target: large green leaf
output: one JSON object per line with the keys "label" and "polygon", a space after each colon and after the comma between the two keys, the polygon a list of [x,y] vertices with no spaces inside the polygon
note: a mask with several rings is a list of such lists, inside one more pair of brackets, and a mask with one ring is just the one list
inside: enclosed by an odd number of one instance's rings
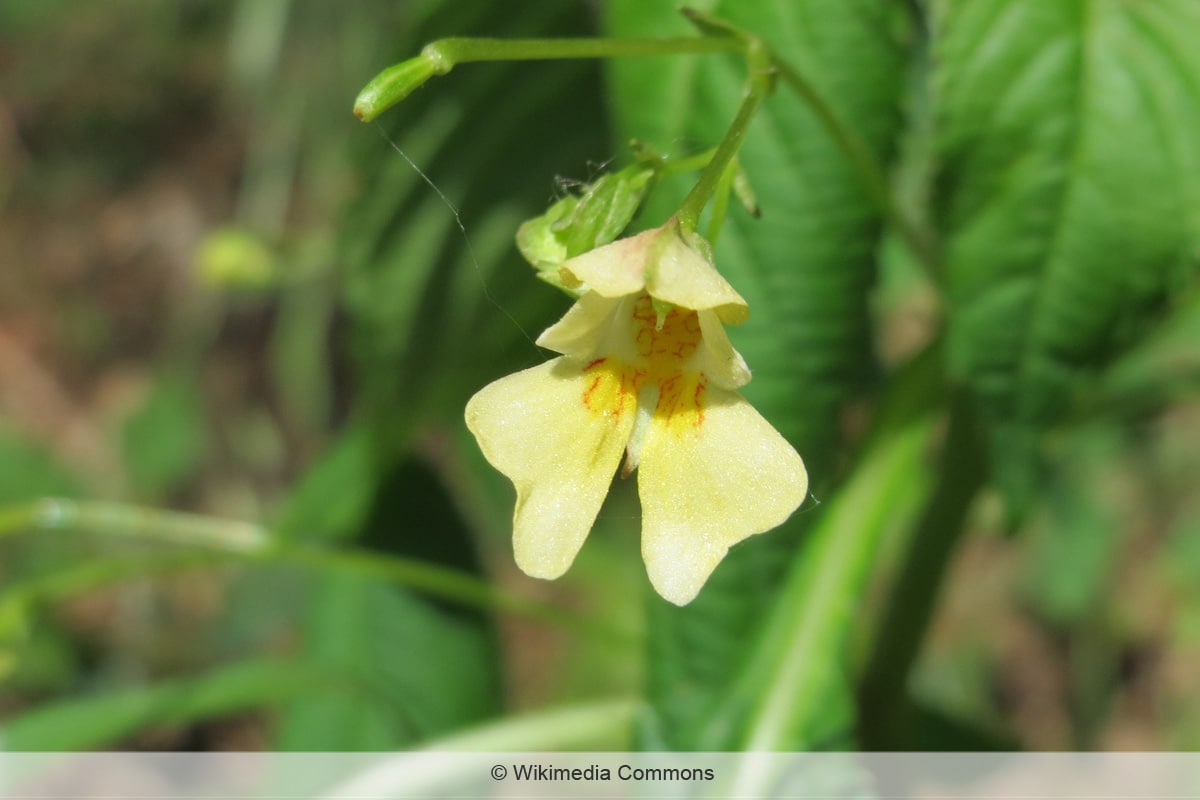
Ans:
{"label": "large green leaf", "polygon": [[[755,373],[744,394],[801,450],[818,496],[833,483],[841,406],[872,370],[867,303],[880,219],[850,165],[816,117],[795,94],[781,87],[755,118],[739,156],[763,210],[761,221],[734,211],[715,250],[718,267],[750,303],[751,320],[729,333]],[[753,539],[733,551],[692,606],[681,610],[656,602],[652,608],[651,690],[657,713],[648,726],[649,740],[671,746],[726,747],[729,740],[702,740],[696,732],[747,651],[808,515],[800,514],[784,529]],[[891,152],[898,125],[904,54],[893,24],[898,5],[874,0],[773,2],[744,0],[695,4],[764,37],[776,51],[803,72],[881,161]],[[732,118],[745,76],[743,65],[732,55],[630,60],[614,63],[611,74],[620,132],[647,140],[665,152],[695,151],[716,143]],[[671,3],[619,0],[608,5],[611,32],[632,36],[683,34],[691,30]],[[679,203],[686,185],[666,183],[643,218],[647,226],[661,223]]]}
{"label": "large green leaf", "polygon": [[1029,496],[1038,429],[1059,419],[1078,390],[1080,377],[1099,367],[1135,337],[1165,291],[1176,285],[1193,258],[1200,225],[1200,53],[1194,42],[1200,27],[1200,6],[1191,0],[940,0],[933,4],[932,25],[935,49],[937,154],[941,166],[935,201],[943,234],[952,369],[974,389],[993,422],[994,464],[1018,509]]}

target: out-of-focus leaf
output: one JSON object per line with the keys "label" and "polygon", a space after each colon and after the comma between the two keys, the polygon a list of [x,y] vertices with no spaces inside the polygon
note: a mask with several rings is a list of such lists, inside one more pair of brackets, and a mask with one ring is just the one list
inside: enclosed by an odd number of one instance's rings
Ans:
{"label": "out-of-focus leaf", "polygon": [[1045,499],[1044,513],[1035,515],[1030,540],[1029,570],[1025,584],[1026,593],[1037,609],[1051,621],[1063,625],[1077,625],[1093,614],[1102,597],[1122,539],[1121,533],[1129,528],[1112,485],[1114,460],[1121,453],[1119,441],[1110,427],[1079,431],[1055,457],[1056,472],[1040,495]]}
{"label": "out-of-focus leaf", "polygon": [[289,705],[282,716],[276,744],[284,750],[392,750],[463,725],[494,711],[495,684],[491,676],[496,656],[476,624],[431,607],[426,603],[387,585],[348,579],[326,579],[314,596],[307,628],[304,662],[336,675],[359,690],[354,696],[312,693]]}
{"label": "out-of-focus leaf", "polygon": [[[3,604],[3,612],[0,616],[0,680],[13,685],[47,685],[71,670],[63,653],[63,641],[52,626],[47,625],[31,632],[28,610],[23,604]],[[44,449],[0,427],[0,508],[27,503],[41,497],[56,495],[68,496],[80,492],[80,483],[70,470]],[[0,587],[20,576],[45,568],[46,564],[73,557],[74,553],[64,553],[62,548],[17,547],[7,544],[0,551]],[[44,667],[41,675],[31,675],[29,671],[38,662]]]}
{"label": "out-of-focus leaf", "polygon": [[282,536],[295,540],[344,539],[352,534],[366,514],[379,482],[369,431],[360,427],[348,430],[311,466],[292,492],[275,528]]}
{"label": "out-of-focus leaf", "polygon": [[[783,85],[765,103],[750,128],[738,159],[754,187],[763,216],[757,220],[733,210],[716,247],[716,265],[750,304],[750,321],[728,332],[755,374],[744,393],[803,454],[818,497],[832,484],[841,406],[872,369],[867,303],[879,225],[878,215],[849,163],[813,113]],[[783,529],[751,539],[731,552],[697,600],[682,610],[652,600],[650,682],[656,713],[646,726],[646,742],[664,747],[727,747],[730,741],[699,740],[700,727],[761,627],[766,605],[796,546],[804,513]],[[764,37],[781,56],[803,71],[876,156],[886,161],[898,128],[904,54],[894,23],[898,6],[869,0],[779,2],[704,2],[700,6]],[[746,73],[733,55],[684,58],[620,60],[611,65],[613,96],[623,137],[640,137],[671,156],[716,145],[733,117]],[[693,31],[671,3],[619,0],[608,5],[609,28],[618,36],[679,35]],[[642,217],[646,226],[661,224],[683,200],[688,178],[664,181]]]}
{"label": "out-of-focus leaf", "polygon": [[1101,387],[1100,410],[1133,413],[1152,411],[1181,398],[1194,395],[1200,388],[1200,327],[1200,293],[1179,307],[1155,334],[1120,358],[1104,375]]}
{"label": "out-of-focus leaf", "polygon": [[[354,698],[313,694],[289,705],[281,716],[277,745],[287,750],[393,750],[493,713],[497,697],[496,654],[486,621],[454,609],[444,609],[389,585],[355,578],[331,577],[320,580],[308,598],[303,660],[360,688]],[[285,535],[312,536],[306,514],[331,538],[355,538],[372,548],[422,557],[457,566],[470,559],[462,525],[436,481],[421,465],[410,463],[379,477],[387,465],[376,462],[373,443],[361,433],[349,435],[325,462],[316,466],[283,515]],[[320,509],[322,499],[336,501],[333,511]]]}
{"label": "out-of-focus leaf", "polygon": [[993,464],[1015,512],[1020,512],[1033,494],[1039,430],[1061,418],[1080,387],[1079,378],[1099,367],[1137,336],[1163,295],[1187,275],[1200,231],[1200,53],[1193,34],[1200,29],[1200,6],[1190,0],[1046,2],[1042,0],[939,0],[931,5],[937,88],[935,115],[939,172],[935,201],[944,247],[951,366],[976,392],[993,423]]}
{"label": "out-of-focus leaf", "polygon": [[0,727],[0,745],[11,751],[78,751],[112,746],[149,726],[186,725],[200,720],[275,706],[304,695],[323,694],[333,697],[354,693],[356,687],[337,684],[302,663],[279,659],[265,659],[225,667],[200,676],[184,678],[88,697],[74,698],[42,706],[11,718]]}
{"label": "out-of-focus leaf", "polygon": [[154,497],[170,491],[191,475],[198,465],[205,443],[205,419],[200,399],[193,382],[184,376],[167,374],[154,383],[141,408],[125,422],[122,434],[124,463],[132,481],[142,495]]}
{"label": "out-of-focus leaf", "polygon": [[11,505],[49,495],[69,495],[77,493],[79,489],[78,480],[66,466],[60,463],[45,449],[0,428],[0,475],[4,476],[0,483],[0,506]]}

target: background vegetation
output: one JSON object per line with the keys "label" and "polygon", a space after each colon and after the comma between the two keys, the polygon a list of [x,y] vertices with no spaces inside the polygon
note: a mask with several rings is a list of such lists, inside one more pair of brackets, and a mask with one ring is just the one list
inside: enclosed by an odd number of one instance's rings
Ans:
{"label": "background vegetation", "polygon": [[[1195,284],[1200,223],[1200,6],[1190,0],[728,0],[697,3],[757,33],[806,76],[887,173],[893,203],[917,234],[905,242],[810,106],[782,85],[756,118],[741,155],[763,218],[732,211],[717,250],[718,266],[751,303],[751,321],[730,333],[756,374],[745,394],[800,450],[812,476],[812,497],[784,528],[738,546],[689,608],[670,607],[649,590],[637,552],[638,508],[631,485],[618,484],[573,571],[555,584],[525,579],[510,560],[511,487],[483,462],[460,419],[465,399],[487,382],[545,357],[528,340],[565,310],[565,298],[534,280],[512,245],[517,225],[608,162],[622,163],[633,135],[672,155],[699,152],[718,141],[736,106],[745,67],[729,55],[459,67],[370,126],[349,115],[353,95],[374,73],[440,36],[689,35],[671,2],[237,0],[183,3],[10,0],[0,8],[0,739],[7,749],[160,748],[398,749],[470,734],[495,748],[1191,749],[1200,745],[1200,509],[1195,488],[1200,469],[1200,301]],[[687,177],[662,185],[637,224],[659,225],[688,189]],[[394,140],[462,214],[459,219],[392,146]]]}

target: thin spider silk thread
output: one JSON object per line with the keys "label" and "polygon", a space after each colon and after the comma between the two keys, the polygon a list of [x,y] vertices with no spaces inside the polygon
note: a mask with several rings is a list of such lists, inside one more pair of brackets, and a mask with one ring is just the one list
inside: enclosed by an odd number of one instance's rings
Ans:
{"label": "thin spider silk thread", "polygon": [[492,294],[484,275],[459,211],[440,188],[399,146],[388,134],[382,125],[376,121],[376,127],[381,136],[403,159],[410,167],[432,190],[449,210],[463,238],[470,260],[475,271],[486,299],[510,321],[535,350],[543,361],[548,358],[537,346],[535,341],[519,322]]}

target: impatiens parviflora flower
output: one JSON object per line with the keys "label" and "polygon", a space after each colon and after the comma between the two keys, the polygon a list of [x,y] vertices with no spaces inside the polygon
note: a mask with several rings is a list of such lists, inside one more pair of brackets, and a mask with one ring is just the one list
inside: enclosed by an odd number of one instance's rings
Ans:
{"label": "impatiens parviflora flower", "polygon": [[703,240],[682,230],[673,218],[665,226],[608,244],[563,263],[562,282],[585,290],[567,314],[540,336],[537,343],[563,356],[496,381],[478,392],[468,403],[465,417],[487,460],[515,484],[514,551],[519,568],[535,578],[556,579],[569,568],[593,524],[622,458],[625,476],[637,470],[642,511],[642,553],[652,585],[662,597],[680,606],[692,601],[732,545],[782,524],[807,496],[807,476],[801,458],[785,439],[735,390],[750,381],[750,370],[727,338],[722,323],[737,324],[747,319],[747,304],[713,267]]}

